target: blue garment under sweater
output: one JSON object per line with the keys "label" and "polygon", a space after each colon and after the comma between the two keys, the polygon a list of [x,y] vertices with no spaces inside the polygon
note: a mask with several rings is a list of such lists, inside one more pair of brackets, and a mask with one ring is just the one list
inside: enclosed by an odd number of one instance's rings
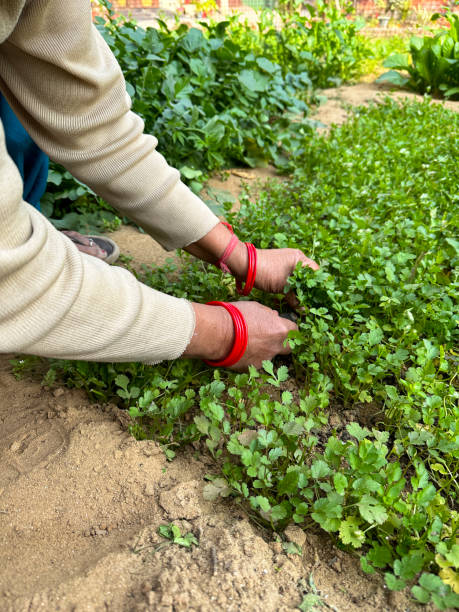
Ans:
{"label": "blue garment under sweater", "polygon": [[47,155],[41,151],[31,138],[18,119],[2,94],[0,92],[0,117],[4,129],[7,149],[10,156],[13,160],[18,168],[23,180],[23,199],[40,210],[40,200],[46,189],[48,173],[49,159]]}

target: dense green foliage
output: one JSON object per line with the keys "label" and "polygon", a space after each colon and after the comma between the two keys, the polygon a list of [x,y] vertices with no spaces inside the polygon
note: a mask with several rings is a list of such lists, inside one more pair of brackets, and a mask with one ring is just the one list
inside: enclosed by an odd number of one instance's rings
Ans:
{"label": "dense green foliage", "polygon": [[[458,115],[426,101],[422,103],[386,103],[358,110],[347,124],[306,142],[295,158],[297,169],[289,183],[269,185],[252,204],[247,198],[239,214],[229,216],[241,238],[251,239],[260,247],[298,246],[322,265],[317,274],[307,268],[297,270],[291,280],[304,309],[299,320],[299,331],[291,334],[294,359],[264,364],[264,370],[238,374],[210,370],[200,362],[179,361],[152,367],[136,364],[101,364],[54,362],[46,380],[49,385],[57,374],[103,400],[117,396],[133,417],[132,432],[138,437],[156,437],[171,459],[178,445],[202,438],[220,470],[205,489],[206,497],[234,496],[273,529],[280,530],[291,520],[306,529],[319,525],[342,545],[359,551],[365,572],[384,571],[387,587],[396,590],[409,586],[417,602],[433,602],[440,610],[459,605],[458,481],[459,455],[459,416],[457,383],[458,261]],[[144,280],[157,288],[195,300],[236,299],[233,281],[213,268],[186,258],[186,267],[176,276],[173,264],[163,269],[145,270]],[[328,414],[339,414],[338,425],[329,425]],[[274,306],[274,299],[260,294],[256,297]]]}
{"label": "dense green foliage", "polygon": [[41,199],[41,212],[59,229],[80,231],[89,234],[115,230],[120,226],[121,220],[113,209],[101,198],[85,185],[73,177],[68,171],[55,164],[51,163],[48,178],[47,190]]}
{"label": "dense green foliage", "polygon": [[384,72],[383,62],[391,55],[397,53],[401,54],[407,52],[409,45],[409,37],[401,35],[395,35],[390,37],[374,38],[368,39],[368,43],[370,50],[370,55],[361,62],[361,70],[363,75],[373,75],[376,73],[378,75]]}
{"label": "dense green foliage", "polygon": [[319,0],[314,5],[306,4],[308,16],[296,13],[283,15],[281,24],[275,21],[279,19],[270,11],[262,12],[255,30],[239,19],[233,19],[230,26],[231,38],[239,43],[243,49],[265,57],[279,64],[285,74],[290,70],[294,73],[306,71],[314,88],[327,88],[343,82],[351,81],[362,74],[362,67],[364,59],[372,55],[370,42],[358,33],[365,24],[364,18],[350,18],[354,10],[350,3],[339,11],[334,4]]}
{"label": "dense green foliage", "polygon": [[384,66],[392,69],[379,78],[380,82],[387,81],[399,86],[405,86],[421,93],[430,93],[436,96],[459,97],[459,15],[449,12],[443,15],[435,14],[431,20],[436,20],[442,17],[446,19],[449,25],[432,36],[412,37],[409,44],[410,55],[397,53],[392,55],[384,62]]}
{"label": "dense green foliage", "polygon": [[160,29],[136,27],[133,22],[117,23],[109,22],[99,27],[121,65],[133,103],[133,110],[144,118],[146,132],[155,134],[159,140],[159,148],[170,164],[180,169],[185,178],[191,179],[201,176],[202,172],[240,163],[252,166],[263,161],[272,161],[282,164],[281,153],[295,148],[296,136],[302,138],[308,125],[299,120],[292,124],[288,117],[300,117],[307,112],[307,105],[295,96],[311,84],[306,72],[283,73],[279,65],[260,55],[247,53],[226,33],[229,21],[207,26],[204,31],[183,24],[172,30],[163,22],[159,20]]}
{"label": "dense green foliage", "polygon": [[[253,165],[269,162],[281,169],[287,169],[291,157],[307,134],[311,133],[307,102],[313,96],[312,87],[328,86],[356,75],[367,48],[357,34],[359,25],[320,3],[318,10],[312,7],[313,21],[296,15],[287,19],[281,32],[274,27],[272,13],[265,13],[260,28],[255,32],[237,17],[215,24],[202,24],[202,30],[182,24],[173,29],[158,20],[159,29],[139,27],[135,22],[115,17],[110,8],[107,22],[99,17],[97,27],[111,48],[122,68],[134,110],[145,120],[145,132],[154,134],[159,140],[158,149],[171,165],[179,169],[185,182],[198,193],[210,171],[236,165]],[[43,210],[59,228],[100,231],[119,222],[113,210],[93,193],[58,166],[52,164]],[[97,210],[104,210],[99,217]]]}

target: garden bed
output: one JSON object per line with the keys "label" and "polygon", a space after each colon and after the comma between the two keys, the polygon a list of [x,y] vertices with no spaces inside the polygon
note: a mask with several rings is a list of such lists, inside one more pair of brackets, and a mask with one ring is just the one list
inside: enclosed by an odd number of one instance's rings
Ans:
{"label": "garden bed", "polygon": [[[232,504],[230,500],[205,501],[202,496],[205,474],[216,474],[215,462],[198,441],[181,452],[169,463],[157,443],[149,440],[136,441],[126,433],[127,415],[111,404],[91,404],[83,392],[55,386],[47,390],[31,379],[16,381],[11,374],[7,356],[0,359],[0,387],[2,394],[0,460],[3,467],[0,482],[0,562],[4,570],[0,584],[0,608],[8,610],[161,610],[165,611],[182,610],[295,610],[303,603],[303,609],[361,610],[368,609],[399,611],[416,609],[407,592],[389,592],[379,574],[364,575],[357,556],[334,547],[330,538],[316,526],[305,533],[298,528],[288,530],[282,538],[250,521],[247,506]],[[340,437],[347,435],[346,425],[355,420],[365,427],[373,427],[374,404],[362,402],[344,412],[333,401],[328,409],[329,419],[321,434],[323,444],[334,429]],[[174,521],[184,535],[192,532],[199,544],[190,550],[176,545],[161,546],[169,541],[156,533],[159,526]],[[359,85],[326,93],[351,103],[355,92],[360,103],[372,97],[380,88]],[[334,112],[325,104],[316,116],[327,125],[343,121],[342,107],[334,102]],[[230,181],[214,184],[238,196],[241,177],[233,174]],[[125,230],[117,236],[122,249],[126,253]],[[151,263],[152,253],[144,250],[145,261],[132,263]],[[129,229],[129,241],[136,240]]]}

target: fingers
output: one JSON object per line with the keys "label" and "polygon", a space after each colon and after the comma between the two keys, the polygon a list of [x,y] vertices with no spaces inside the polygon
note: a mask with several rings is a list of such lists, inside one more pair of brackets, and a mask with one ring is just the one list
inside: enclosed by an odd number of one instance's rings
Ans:
{"label": "fingers", "polygon": [[255,302],[238,302],[234,305],[240,310],[244,317],[248,328],[248,343],[245,355],[236,365],[235,369],[247,368],[248,364],[259,368],[264,360],[270,360],[277,355],[287,355],[292,351],[287,341],[287,336],[290,331],[298,329],[296,324],[292,321],[279,316],[278,312]]}
{"label": "fingers", "polygon": [[283,321],[284,329],[284,335],[281,346],[277,354],[286,355],[292,352],[289,342],[286,342],[287,336],[290,331],[298,330],[298,326],[294,322],[287,319],[283,318],[278,315],[279,318]]}
{"label": "fingers", "polygon": [[302,262],[303,266],[306,266],[310,268],[315,271],[318,271],[320,267],[315,261],[305,256],[303,252],[299,250],[297,251],[298,255],[298,259],[296,263],[298,263],[298,261]]}

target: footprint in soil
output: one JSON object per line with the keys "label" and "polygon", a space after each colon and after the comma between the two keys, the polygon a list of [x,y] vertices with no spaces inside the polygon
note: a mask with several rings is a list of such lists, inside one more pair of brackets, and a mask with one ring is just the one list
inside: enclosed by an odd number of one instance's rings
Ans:
{"label": "footprint in soil", "polygon": [[67,434],[56,421],[50,420],[37,423],[29,422],[34,419],[28,413],[29,421],[22,415],[14,415],[2,425],[3,438],[0,444],[0,461],[2,465],[2,470],[0,474],[0,487],[6,486],[20,475],[25,474],[38,467],[50,461],[60,453],[67,445]]}

